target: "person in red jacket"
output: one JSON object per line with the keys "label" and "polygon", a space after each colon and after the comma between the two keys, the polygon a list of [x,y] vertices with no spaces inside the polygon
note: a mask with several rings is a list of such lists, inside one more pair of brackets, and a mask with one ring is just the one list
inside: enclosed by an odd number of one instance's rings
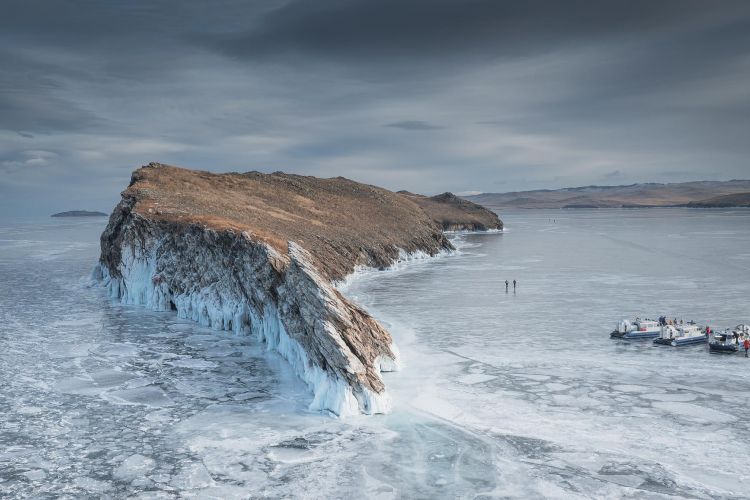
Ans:
{"label": "person in red jacket", "polygon": [[743,345],[745,352],[745,357],[748,357],[748,350],[750,350],[750,339],[746,338],[743,343]]}

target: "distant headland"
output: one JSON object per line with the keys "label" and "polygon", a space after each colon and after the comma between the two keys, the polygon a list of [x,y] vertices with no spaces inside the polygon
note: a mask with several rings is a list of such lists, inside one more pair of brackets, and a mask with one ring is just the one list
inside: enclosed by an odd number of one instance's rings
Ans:
{"label": "distant headland", "polygon": [[66,211],[57,213],[51,215],[51,217],[106,217],[108,214],[101,212],[96,211],[78,210],[74,210],[70,211]]}
{"label": "distant headland", "polygon": [[731,180],[729,181],[702,181],[678,183],[645,183],[615,186],[587,186],[570,188],[499,193],[484,193],[463,197],[467,200],[494,208],[537,208],[541,209],[562,208],[633,208],[668,207],[713,208],[745,207],[750,206],[750,180]]}

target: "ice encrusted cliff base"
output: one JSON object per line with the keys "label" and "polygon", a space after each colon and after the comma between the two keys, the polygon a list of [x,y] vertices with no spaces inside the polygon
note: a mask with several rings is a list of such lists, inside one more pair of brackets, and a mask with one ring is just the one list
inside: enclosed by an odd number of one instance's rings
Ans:
{"label": "ice encrusted cliff base", "polygon": [[378,371],[396,369],[397,363],[388,333],[371,317],[343,297],[310,266],[310,255],[295,243],[289,243],[289,255],[282,255],[266,244],[254,241],[248,233],[219,232],[190,225],[177,232],[166,230],[134,217],[125,228],[120,248],[120,261],[114,273],[103,263],[98,266],[94,274],[107,286],[110,296],[124,303],[142,305],[157,311],[176,309],[178,316],[218,330],[230,330],[240,334],[251,334],[284,357],[315,394],[310,409],[328,410],[338,415],[387,412],[390,404]]}
{"label": "ice encrusted cliff base", "polygon": [[[432,255],[451,246],[436,223],[418,206],[395,193],[341,179],[319,179],[281,174],[212,174],[153,164],[136,171],[101,238],[102,254],[93,276],[106,286],[112,299],[161,311],[175,310],[179,316],[215,329],[252,335],[288,361],[298,376],[307,383],[314,395],[310,408],[340,415],[386,413],[391,405],[380,372],[397,369],[397,356],[388,332],[360,307],[348,300],[332,285],[360,265],[382,267],[395,262],[404,251]],[[375,225],[376,236],[369,227],[360,228],[366,221]]]}

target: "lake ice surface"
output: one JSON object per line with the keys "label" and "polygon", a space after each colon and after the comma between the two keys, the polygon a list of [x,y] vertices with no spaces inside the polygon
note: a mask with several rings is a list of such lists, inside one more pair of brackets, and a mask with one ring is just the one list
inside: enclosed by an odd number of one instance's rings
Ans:
{"label": "lake ice surface", "polygon": [[[402,355],[403,371],[384,374],[395,408],[390,415],[340,420],[305,410],[312,396],[279,356],[266,353],[250,338],[212,331],[167,314],[111,303],[100,289],[88,288],[104,220],[43,220],[0,223],[0,496],[35,497],[243,498],[248,497],[371,498],[511,497],[536,498],[740,498],[750,496],[750,361],[741,356],[711,356],[703,346],[675,348],[611,340],[608,335],[620,317],[669,315],[725,328],[750,320],[750,210],[645,210],[522,211],[502,213],[509,230],[501,234],[456,235],[457,255],[415,262],[391,271],[361,273],[343,289],[391,329]],[[505,293],[504,280],[518,279],[518,291]]]}

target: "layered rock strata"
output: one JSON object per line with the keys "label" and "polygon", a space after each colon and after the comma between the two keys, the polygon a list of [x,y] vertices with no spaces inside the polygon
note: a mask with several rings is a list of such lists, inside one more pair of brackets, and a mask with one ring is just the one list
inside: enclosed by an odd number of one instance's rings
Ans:
{"label": "layered rock strata", "polygon": [[389,410],[389,402],[380,373],[397,368],[397,355],[388,332],[365,311],[347,299],[333,286],[359,266],[385,268],[407,253],[423,252],[429,256],[452,248],[441,227],[427,212],[406,196],[341,178],[323,179],[278,173],[214,174],[152,163],[135,171],[101,238],[101,257],[94,276],[107,286],[111,297],[129,304],[140,304],[154,310],[175,310],[178,315],[215,329],[252,335],[285,358],[314,394],[310,409],[326,410],[338,415],[383,413]]}

